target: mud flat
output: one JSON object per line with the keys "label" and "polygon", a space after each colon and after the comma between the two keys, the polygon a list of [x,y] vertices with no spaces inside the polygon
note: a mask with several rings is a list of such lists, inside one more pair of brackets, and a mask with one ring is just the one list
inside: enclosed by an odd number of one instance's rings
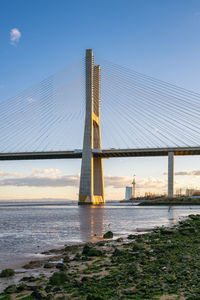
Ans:
{"label": "mud flat", "polygon": [[96,243],[90,243],[77,245],[67,246],[61,249],[50,250],[44,253],[45,259],[30,262],[17,271],[14,276],[6,278],[0,278],[1,284],[3,281],[6,287],[0,297],[0,299],[71,299],[155,299],[200,299],[200,286],[199,282],[200,270],[200,215],[190,215],[189,218],[172,227],[160,227],[141,235],[130,234],[125,240],[121,238],[101,241]]}

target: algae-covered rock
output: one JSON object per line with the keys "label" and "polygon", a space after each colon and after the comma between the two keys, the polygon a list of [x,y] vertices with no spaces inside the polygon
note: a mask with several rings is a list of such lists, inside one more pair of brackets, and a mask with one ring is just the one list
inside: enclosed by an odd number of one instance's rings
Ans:
{"label": "algae-covered rock", "polygon": [[26,276],[21,279],[19,280],[23,282],[24,281],[28,282],[32,282],[37,281],[37,278],[33,277],[35,276],[30,276],[28,277]]}
{"label": "algae-covered rock", "polygon": [[28,286],[23,283],[21,283],[21,284],[17,286],[17,292],[20,292],[24,291],[27,287]]}
{"label": "algae-covered rock", "polygon": [[111,231],[109,231],[107,232],[103,235],[104,240],[105,239],[113,238],[113,232]]}
{"label": "algae-covered rock", "polygon": [[105,299],[97,295],[92,294],[87,296],[86,300],[101,300]]}
{"label": "algae-covered rock", "polygon": [[61,271],[66,271],[67,269],[67,268],[64,264],[60,263],[58,263],[57,265],[56,263],[56,268],[60,270]]}
{"label": "algae-covered rock", "polygon": [[47,297],[47,295],[45,291],[35,291],[31,294],[31,298],[32,297],[35,299],[47,299],[46,295]]}
{"label": "algae-covered rock", "polygon": [[0,276],[1,278],[5,278],[14,276],[15,275],[15,271],[12,269],[5,269],[1,271]]}
{"label": "algae-covered rock", "polygon": [[113,256],[120,256],[124,255],[124,251],[122,251],[117,248],[116,248],[113,253]]}
{"label": "algae-covered rock", "polygon": [[55,266],[53,265],[55,264],[48,262],[46,263],[45,263],[43,267],[47,269],[47,268],[51,268]]}
{"label": "algae-covered rock", "polygon": [[27,269],[38,268],[42,266],[43,264],[43,262],[41,261],[30,261],[29,263],[23,266],[23,268]]}
{"label": "algae-covered rock", "polygon": [[3,293],[5,294],[0,294],[0,299],[3,300],[11,300],[11,295],[9,294]]}
{"label": "algae-covered rock", "polygon": [[135,251],[141,250],[144,249],[144,244],[142,243],[134,243],[133,246],[132,250]]}
{"label": "algae-covered rock", "polygon": [[68,255],[65,255],[63,259],[64,264],[65,263],[69,263],[70,261],[70,259]]}
{"label": "algae-covered rock", "polygon": [[127,238],[130,239],[135,239],[135,235],[131,234],[130,235],[129,234]]}
{"label": "algae-covered rock", "polygon": [[101,256],[103,255],[102,251],[95,248],[90,247],[87,245],[85,245],[83,249],[82,254],[88,256]]}
{"label": "algae-covered rock", "polygon": [[123,242],[123,238],[121,237],[116,240],[118,242]]}
{"label": "algae-covered rock", "polygon": [[11,294],[11,293],[15,293],[17,290],[17,286],[15,284],[8,286],[4,291],[4,293]]}
{"label": "algae-covered rock", "polygon": [[65,272],[61,272],[57,273],[57,272],[55,273],[50,277],[49,282],[51,285],[63,285],[66,281],[68,278]]}

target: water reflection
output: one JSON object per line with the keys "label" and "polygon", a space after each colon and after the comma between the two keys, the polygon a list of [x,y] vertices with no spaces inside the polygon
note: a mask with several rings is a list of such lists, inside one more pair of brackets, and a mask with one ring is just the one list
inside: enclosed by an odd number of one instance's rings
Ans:
{"label": "water reflection", "polygon": [[175,217],[175,211],[173,206],[169,206],[168,209],[168,214],[169,226],[171,226],[175,225],[176,222]]}
{"label": "water reflection", "polygon": [[99,206],[79,206],[79,213],[80,231],[81,241],[86,241],[90,240],[92,242],[96,241],[101,239],[103,234],[104,228],[104,221],[105,207],[106,206],[103,205]]}

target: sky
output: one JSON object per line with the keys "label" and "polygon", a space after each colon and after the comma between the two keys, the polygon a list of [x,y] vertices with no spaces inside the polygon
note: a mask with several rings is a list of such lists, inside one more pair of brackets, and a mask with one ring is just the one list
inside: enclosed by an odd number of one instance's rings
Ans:
{"label": "sky", "polygon": [[[136,70],[143,73],[200,93],[199,79],[200,75],[200,2],[193,0],[170,0],[166,1],[156,0],[119,0],[99,1],[77,0],[73,1],[59,0],[22,0],[18,1],[2,0],[0,6],[0,102],[7,99],[73,63],[83,58],[85,54],[85,49],[92,48],[96,56]],[[62,199],[77,200],[81,164],[81,160],[53,160],[51,161],[24,161],[15,162],[9,161],[0,163],[0,200],[25,199]],[[136,174],[136,186],[137,196],[147,192],[163,193],[167,191],[167,157],[162,157],[158,158],[125,158],[104,160],[105,190],[106,199],[124,199],[125,186],[131,184],[133,174]],[[175,189],[190,187],[199,188],[200,160],[198,156],[194,157],[175,157]]]}

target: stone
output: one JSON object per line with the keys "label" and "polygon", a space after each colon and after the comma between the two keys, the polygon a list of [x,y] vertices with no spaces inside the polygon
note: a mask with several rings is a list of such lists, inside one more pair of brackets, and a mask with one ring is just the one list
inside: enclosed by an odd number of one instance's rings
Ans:
{"label": "stone", "polygon": [[113,232],[111,231],[109,231],[107,232],[103,235],[104,240],[105,239],[113,238]]}
{"label": "stone", "polygon": [[1,271],[0,276],[1,278],[5,278],[14,276],[15,275],[15,271],[12,269],[5,269]]}

